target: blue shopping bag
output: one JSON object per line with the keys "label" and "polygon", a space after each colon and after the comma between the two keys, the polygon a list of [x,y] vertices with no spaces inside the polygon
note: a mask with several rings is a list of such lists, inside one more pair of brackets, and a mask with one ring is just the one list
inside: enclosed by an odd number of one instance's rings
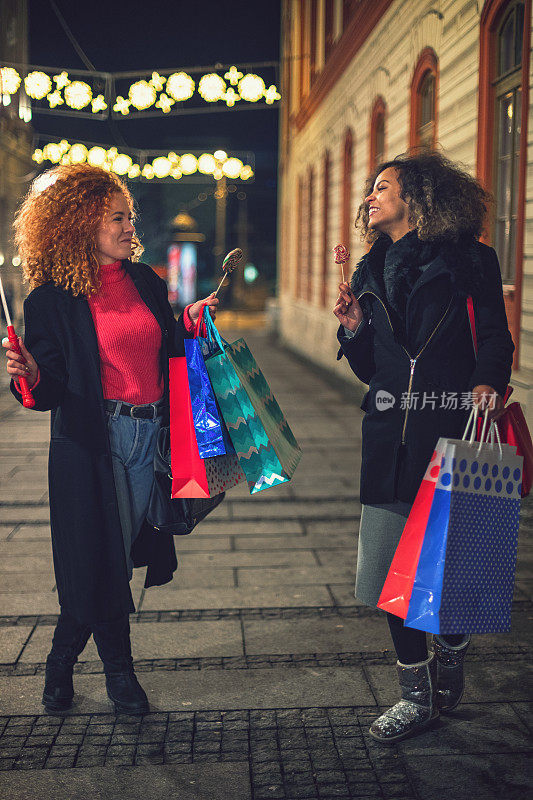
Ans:
{"label": "blue shopping bag", "polygon": [[195,330],[195,339],[184,339],[186,360],[194,427],[200,458],[205,459],[234,452],[219,411],[208,373],[205,366],[203,351],[210,352],[212,345],[212,334],[207,326],[207,339],[198,336],[203,315],[207,318],[209,312],[204,310],[201,315]]}
{"label": "blue shopping bag", "polygon": [[445,450],[424,537],[405,625],[432,633],[459,634],[507,632],[510,628],[510,617],[516,565],[523,457],[516,455],[516,447],[449,439]]}

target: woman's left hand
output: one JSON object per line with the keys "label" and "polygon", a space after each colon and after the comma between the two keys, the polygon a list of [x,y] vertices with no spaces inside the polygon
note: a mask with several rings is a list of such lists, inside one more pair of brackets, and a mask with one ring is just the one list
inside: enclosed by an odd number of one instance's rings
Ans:
{"label": "woman's left hand", "polygon": [[216,317],[216,310],[219,303],[219,300],[213,292],[209,297],[198,301],[191,305],[188,312],[190,318],[193,323],[196,323],[204,305],[209,306],[211,317],[214,321]]}
{"label": "woman's left hand", "polygon": [[490,421],[495,421],[500,417],[503,412],[504,406],[503,398],[498,394],[494,388],[489,385],[478,385],[472,390],[474,403],[478,408],[482,414],[488,406],[489,410],[488,417]]}

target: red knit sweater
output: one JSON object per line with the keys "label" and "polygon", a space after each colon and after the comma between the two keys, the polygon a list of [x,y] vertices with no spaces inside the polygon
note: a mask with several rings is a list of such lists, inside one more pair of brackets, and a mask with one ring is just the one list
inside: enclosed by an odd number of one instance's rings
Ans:
{"label": "red knit sweater", "polygon": [[100,267],[101,287],[96,294],[90,296],[88,300],[96,331],[100,356],[102,385],[104,398],[122,400],[129,403],[144,404],[158,401],[163,396],[164,386],[160,362],[161,330],[158,322],[142,300],[131,278],[120,261]]}

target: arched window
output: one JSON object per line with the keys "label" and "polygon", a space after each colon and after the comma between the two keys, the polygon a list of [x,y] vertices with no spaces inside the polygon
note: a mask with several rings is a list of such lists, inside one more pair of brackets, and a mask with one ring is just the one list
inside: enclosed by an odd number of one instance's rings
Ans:
{"label": "arched window", "polygon": [[329,211],[330,175],[331,165],[330,152],[326,151],[323,162],[323,182],[322,191],[323,203],[322,226],[322,248],[320,296],[320,303],[324,308],[327,304],[327,285],[329,261],[331,256],[330,249],[328,245]]}
{"label": "arched window", "polygon": [[529,99],[529,37],[531,14],[531,1],[486,0],[481,14],[480,28],[479,97],[477,176],[495,197],[494,222],[488,238],[497,251],[501,267],[507,315],[516,348],[514,364],[518,367],[522,284],[522,267],[524,240],[527,151],[527,114]]}
{"label": "arched window", "polygon": [[370,126],[370,171],[372,171],[377,165],[385,160],[386,111],[386,105],[383,98],[379,96],[374,103],[371,115]]}
{"label": "arched window", "polygon": [[315,223],[313,211],[314,211],[314,170],[310,167],[308,177],[308,195],[307,218],[307,255],[306,282],[304,298],[309,302],[312,302],[314,255],[314,239]]}
{"label": "arched window", "polygon": [[516,3],[510,10],[500,25],[497,36],[498,48],[498,56],[494,88],[495,92],[495,157],[494,192],[496,204],[494,239],[494,245],[499,257],[504,283],[514,283],[516,270],[516,233],[517,221],[520,143],[522,96],[521,75],[524,22],[524,3]]}
{"label": "arched window", "polygon": [[426,48],[421,54],[414,71],[411,86],[410,147],[425,147],[434,148],[436,141],[437,115],[438,69],[438,62],[435,52],[430,48]]}
{"label": "arched window", "polygon": [[350,245],[350,233],[353,214],[352,207],[352,183],[353,161],[353,137],[351,129],[348,128],[345,133],[343,148],[342,198],[341,239],[341,243],[349,249]]}
{"label": "arched window", "polygon": [[302,295],[302,278],[305,264],[306,236],[306,231],[304,223],[305,217],[304,179],[300,176],[298,179],[297,210],[297,227],[296,278],[295,295],[297,299],[301,299]]}

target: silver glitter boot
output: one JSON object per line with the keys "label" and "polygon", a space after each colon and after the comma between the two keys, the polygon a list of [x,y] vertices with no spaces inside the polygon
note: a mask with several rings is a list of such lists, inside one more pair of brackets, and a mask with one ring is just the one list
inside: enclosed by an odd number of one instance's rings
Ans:
{"label": "silver glitter boot", "polygon": [[447,643],[437,635],[433,635],[433,648],[437,663],[437,704],[440,711],[445,712],[451,711],[457,707],[462,697],[464,689],[464,679],[463,662],[470,643],[470,637],[466,637],[460,645],[454,646]]}
{"label": "silver glitter boot", "polygon": [[427,727],[440,715],[435,701],[436,663],[433,654],[427,660],[411,665],[404,665],[397,661],[398,675],[402,699],[378,718],[370,728],[370,733],[378,742],[391,743],[403,739]]}

